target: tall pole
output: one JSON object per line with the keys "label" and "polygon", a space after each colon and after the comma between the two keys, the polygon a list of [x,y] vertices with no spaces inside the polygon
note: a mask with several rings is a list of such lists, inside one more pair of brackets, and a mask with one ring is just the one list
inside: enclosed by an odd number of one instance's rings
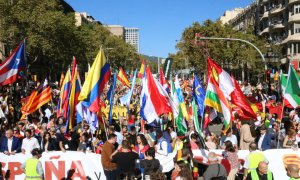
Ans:
{"label": "tall pole", "polygon": [[260,55],[265,66],[265,70],[267,70],[267,66],[266,61],[261,51],[252,43],[246,40],[235,38],[227,38],[211,37],[197,37],[201,40],[218,40],[233,41],[238,41],[243,42],[255,48]]}
{"label": "tall pole", "polygon": [[159,57],[157,57],[158,69],[158,73],[156,74],[159,74],[160,70],[160,61]]}

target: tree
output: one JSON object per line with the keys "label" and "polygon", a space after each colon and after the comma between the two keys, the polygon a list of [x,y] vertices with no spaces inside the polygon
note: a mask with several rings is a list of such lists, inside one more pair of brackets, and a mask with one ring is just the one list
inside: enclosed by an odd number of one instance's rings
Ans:
{"label": "tree", "polygon": [[233,30],[233,27],[229,25],[224,25],[219,21],[214,22],[210,20],[206,20],[202,25],[197,22],[193,23],[190,27],[188,27],[183,31],[181,41],[177,43],[178,51],[174,58],[176,67],[183,67],[184,61],[181,59],[187,59],[190,67],[195,67],[197,72],[203,71],[203,69],[206,69],[206,60],[207,56],[211,56],[215,60],[221,65],[226,66],[237,69],[248,67],[255,69],[260,72],[264,71],[263,70],[263,66],[261,66],[261,58],[255,49],[251,47],[244,43],[231,41],[219,41],[212,40],[208,41],[202,40],[195,40],[195,34],[199,32],[201,36],[212,37],[238,38],[250,41],[258,47],[264,52],[266,51],[265,44],[266,42],[256,36],[248,30],[247,32],[240,32]]}

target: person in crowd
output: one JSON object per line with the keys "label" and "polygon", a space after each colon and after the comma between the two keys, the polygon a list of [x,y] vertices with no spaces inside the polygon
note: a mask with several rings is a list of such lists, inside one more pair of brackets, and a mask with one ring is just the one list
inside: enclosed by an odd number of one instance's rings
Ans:
{"label": "person in crowd", "polygon": [[155,143],[155,135],[153,127],[147,124],[146,123],[144,130],[145,128],[145,134],[144,132],[145,137],[147,140],[150,147],[153,147]]}
{"label": "person in crowd", "polygon": [[160,167],[160,163],[159,160],[155,159],[155,149],[152,147],[150,147],[145,153],[145,159],[143,160],[141,160],[140,165],[142,169],[143,167],[144,171],[144,175],[152,175],[150,174],[157,172],[155,171],[159,171]]}
{"label": "person in crowd", "polygon": [[7,155],[15,155],[15,153],[17,153],[21,152],[21,145],[20,140],[16,137],[13,136],[13,132],[10,128],[9,130],[7,130],[5,134],[5,138],[3,138],[1,139],[0,148],[0,152],[2,152]]}
{"label": "person in crowd", "polygon": [[64,123],[65,121],[63,116],[60,116],[57,120],[57,126],[56,124],[57,130],[58,131],[60,131],[61,127],[65,127],[67,125]]}
{"label": "person in crowd", "polygon": [[136,139],[137,141],[136,135],[137,137],[137,131],[135,126],[131,126],[130,128],[129,137],[129,143],[130,141],[131,145],[133,145],[137,144]]}
{"label": "person in crowd", "polygon": [[264,180],[272,180],[274,179],[273,174],[269,169],[268,171],[268,164],[266,162],[262,161],[260,163],[259,161],[258,167],[255,169],[250,171],[247,175],[246,180],[255,180],[259,179]]}
{"label": "person in crowd", "polygon": [[41,156],[41,152],[38,148],[34,148],[31,153],[32,154],[32,158],[27,159],[20,167],[25,174],[26,175],[25,178],[28,179],[33,179],[40,180],[44,179],[44,172],[41,161],[39,161],[39,159]]}
{"label": "person in crowd", "polygon": [[135,116],[131,111],[128,116],[127,123],[127,128],[129,131],[130,133],[131,131],[131,127],[134,127],[135,125]]}
{"label": "person in crowd", "polygon": [[157,142],[155,146],[155,149],[158,154],[166,156],[170,153],[172,152],[172,147],[170,143],[166,141],[163,137],[163,134],[161,130],[157,130],[156,132],[156,136]]}
{"label": "person in crowd", "polygon": [[137,141],[137,143],[134,148],[134,151],[138,153],[139,155],[139,159],[144,159],[145,155],[145,153],[149,148],[151,146],[149,146],[147,141],[144,135],[143,134],[139,134],[135,137],[137,137],[136,143]]}
{"label": "person in crowd", "polygon": [[190,136],[190,142],[191,150],[198,150],[199,148],[198,137],[196,133],[192,133]]}
{"label": "person in crowd", "polygon": [[110,128],[109,126],[108,133],[109,134],[115,134],[117,137],[117,145],[116,143],[115,148],[117,148],[119,144],[120,145],[121,144],[123,139],[123,135],[119,132],[115,131],[115,129],[112,125]]}
{"label": "person in crowd", "polygon": [[131,145],[129,141],[127,140],[123,140],[121,144],[115,152],[111,155],[112,161],[113,162],[117,164],[118,170],[120,173],[120,179],[126,179],[124,178],[130,179],[134,176],[135,170],[135,163],[139,156],[136,152],[131,151]]}
{"label": "person in crowd", "polygon": [[268,127],[267,134],[269,134],[271,137],[271,147],[272,149],[277,148],[279,135],[279,126],[277,122],[274,122],[271,126],[273,127],[269,128]]}
{"label": "person in crowd", "polygon": [[226,132],[226,137],[224,142],[229,141],[231,141],[232,145],[236,148],[238,148],[238,145],[237,138],[232,132],[231,128],[229,128]]}
{"label": "person in crowd", "polygon": [[272,144],[271,140],[272,142],[272,138],[271,135],[267,134],[267,129],[265,125],[263,125],[259,128],[260,132],[260,135],[258,139],[258,149],[264,151],[270,149],[271,149]]}
{"label": "person in crowd", "polygon": [[204,173],[203,176],[204,180],[209,180],[213,178],[220,177],[227,177],[227,173],[225,167],[221,164],[220,164],[217,156],[216,153],[212,152],[211,151],[208,155],[209,166],[208,167]]}
{"label": "person in crowd", "polygon": [[206,142],[205,143],[206,147],[210,150],[214,150],[218,148],[217,147],[215,143],[214,141],[213,143],[213,137],[211,136],[207,136],[206,138]]}
{"label": "person in crowd", "polygon": [[22,141],[24,137],[25,136],[21,135],[20,129],[19,131],[18,127],[14,127],[13,130],[13,136],[17,138],[21,141]]}
{"label": "person in crowd", "polygon": [[121,133],[123,136],[123,137],[127,135],[128,135],[128,127],[126,125],[122,125],[122,128]]}
{"label": "person in crowd", "polygon": [[230,167],[230,171],[228,175],[227,180],[235,180],[235,176],[237,173],[240,165],[238,160],[238,156],[237,152],[238,152],[237,148],[234,147],[231,141],[226,141],[225,144],[225,158],[229,161]]}
{"label": "person in crowd", "polygon": [[91,142],[89,140],[89,135],[85,132],[83,133],[81,133],[80,139],[80,143],[79,143],[77,151],[84,152],[89,151],[87,152],[92,152],[93,149],[92,146]]}
{"label": "person in crowd", "polygon": [[104,173],[106,177],[106,179],[115,180],[117,179],[119,172],[118,174],[117,168],[117,164],[112,162],[112,161],[111,157],[115,150],[114,145],[115,144],[117,140],[117,136],[114,134],[109,134],[106,142],[103,144],[101,154],[101,163],[103,167]]}
{"label": "person in crowd", "polygon": [[183,161],[182,160],[177,162],[176,161],[175,168],[175,169],[172,175],[173,178],[174,176],[174,180],[193,180],[192,172],[191,171],[187,164]]}
{"label": "person in crowd", "polygon": [[299,171],[300,170],[298,166],[298,165],[293,164],[289,164],[288,166],[287,164],[286,172],[287,170],[287,175],[291,178],[288,180],[300,180]]}
{"label": "person in crowd", "polygon": [[284,139],[283,144],[283,148],[291,148],[294,144],[296,140],[296,136],[295,136],[296,134],[294,129],[290,129],[288,132],[288,134]]}
{"label": "person in crowd", "polygon": [[21,149],[22,153],[25,154],[25,153],[27,154],[31,153],[32,150],[36,148],[39,149],[40,149],[40,146],[37,139],[33,137],[32,136],[32,131],[29,129],[28,128],[25,132],[25,136],[27,136],[23,139]]}
{"label": "person in crowd", "polygon": [[250,143],[249,148],[250,154],[246,157],[244,165],[244,179],[246,179],[248,172],[252,171],[250,170],[255,170],[258,166],[259,162],[263,162],[261,161],[268,163],[268,161],[262,152],[257,150],[257,146],[255,142],[251,142],[253,143]]}
{"label": "person in crowd", "polygon": [[169,126],[168,129],[168,131],[171,137],[172,141],[174,141],[176,139],[177,135],[177,134],[174,130],[174,126]]}
{"label": "person in crowd", "polygon": [[247,150],[249,149],[249,145],[250,143],[255,141],[255,138],[252,136],[250,126],[252,124],[249,120],[247,123],[243,124],[240,130],[240,149],[243,150]]}
{"label": "person in crowd", "polygon": [[67,152],[65,151],[70,149],[69,141],[67,137],[65,136],[66,128],[65,126],[61,126],[60,129],[60,133],[59,133],[56,135],[58,144],[59,145],[59,149],[63,152]]}
{"label": "person in crowd", "polygon": [[56,139],[52,139],[51,134],[48,132],[46,132],[43,136],[40,146],[41,146],[41,150],[42,152],[46,152],[58,150],[57,143],[55,140]]}

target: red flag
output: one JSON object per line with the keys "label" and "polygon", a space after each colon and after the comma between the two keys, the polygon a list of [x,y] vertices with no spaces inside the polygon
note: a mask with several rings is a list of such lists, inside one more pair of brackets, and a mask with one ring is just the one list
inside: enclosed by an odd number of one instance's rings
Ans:
{"label": "red flag", "polygon": [[130,83],[126,74],[122,68],[120,66],[119,71],[117,78],[122,84],[130,88]]}
{"label": "red flag", "polygon": [[165,78],[164,73],[162,68],[160,68],[160,74],[159,72],[160,76],[159,78],[160,82],[160,83],[162,86],[166,91],[166,92],[170,92],[170,87],[168,83]]}
{"label": "red flag", "polygon": [[230,96],[231,96],[231,100],[232,104],[233,104],[241,109],[244,115],[244,118],[247,119],[256,119],[256,115],[254,111],[252,109],[250,103],[245,96],[241,90],[236,80],[232,77],[231,78],[234,84],[235,88],[233,92],[232,92]]}

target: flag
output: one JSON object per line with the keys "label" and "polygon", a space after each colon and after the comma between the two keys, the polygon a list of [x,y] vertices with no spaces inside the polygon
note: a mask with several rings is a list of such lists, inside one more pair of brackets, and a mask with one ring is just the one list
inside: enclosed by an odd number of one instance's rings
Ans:
{"label": "flag", "polygon": [[224,120],[224,124],[226,131],[229,126],[229,125],[231,118],[231,111],[230,106],[226,98],[221,89],[217,86],[217,82],[211,77],[209,77],[208,85],[207,88],[206,92],[206,96],[204,104],[213,108],[218,112],[222,114],[223,114]]}
{"label": "flag", "polygon": [[225,71],[209,57],[208,56],[208,60],[207,69],[209,78],[211,75],[215,81],[216,81],[218,86],[225,96],[226,98],[230,98],[230,94],[234,91],[235,87],[234,84],[231,79],[230,75]]}
{"label": "flag", "polygon": [[175,86],[176,92],[179,102],[181,109],[183,115],[186,120],[190,120],[188,119],[188,115],[184,99],[181,88],[179,82],[177,75],[175,77]]}
{"label": "flag", "polygon": [[[298,95],[298,94],[293,93],[293,88],[295,89],[297,88],[297,85],[295,84],[298,84],[299,80],[297,80],[298,76],[295,71],[293,67],[290,65],[289,69],[288,78],[285,77],[281,72],[280,76],[282,92],[283,92],[284,101],[287,101],[294,108],[298,107],[300,104],[300,98]],[[284,103],[285,105],[288,103]]]}
{"label": "flag", "polygon": [[172,80],[171,87],[171,98],[173,102],[174,106],[172,106],[172,111],[175,123],[177,127],[178,133],[178,134],[183,135],[187,130],[187,125],[185,119],[184,119],[182,111],[179,100],[176,90],[174,82]]}
{"label": "flag", "polygon": [[59,88],[61,88],[63,84],[64,79],[65,77],[63,72],[62,71],[60,79]]}
{"label": "flag", "polygon": [[40,107],[49,102],[52,98],[52,91],[48,83],[47,79],[45,79],[44,83],[39,85],[39,87],[32,92],[27,103],[21,108],[23,115],[27,115],[32,113],[39,109]]}
{"label": "flag", "polygon": [[165,114],[172,112],[171,106],[168,102],[168,97],[165,96],[163,91],[159,88],[158,87],[158,83],[156,83],[151,72],[149,67],[147,67],[144,76],[142,80],[142,90],[140,98],[141,107],[140,112],[141,117],[145,120],[147,120],[148,124],[152,123],[155,119],[158,119],[160,115]]}
{"label": "flag", "polygon": [[26,68],[25,55],[25,43],[26,42],[22,41],[15,50],[11,53],[9,57],[4,60],[0,65],[0,85],[2,86],[7,85],[13,83],[17,80],[18,74],[21,71]]}
{"label": "flag", "polygon": [[197,76],[195,74],[194,78],[193,87],[193,96],[198,107],[198,111],[199,115],[203,118],[205,106],[204,107],[204,103],[206,92],[204,88],[200,82]]}
{"label": "flag", "polygon": [[257,118],[255,113],[251,107],[251,105],[247,98],[245,96],[240,88],[240,87],[237,82],[233,77],[231,77],[235,87],[234,91],[232,92],[230,96],[231,96],[231,103],[235,105],[236,106],[241,109],[242,114],[238,114],[244,119],[255,119]]}
{"label": "flag", "polygon": [[208,106],[206,106],[205,109],[204,121],[203,126],[205,128],[207,128],[210,122],[214,120],[216,117],[217,119],[217,113],[215,109]]}
{"label": "flag", "polygon": [[192,101],[192,105],[193,117],[194,126],[197,133],[203,137],[204,137],[202,133],[198,118],[198,109],[196,104],[195,97],[194,97]]}
{"label": "flag", "polygon": [[76,106],[78,103],[78,98],[80,91],[81,87],[79,75],[78,70],[77,61],[76,63],[76,59],[74,56],[73,60],[72,73],[71,78],[70,91],[68,99],[68,109],[66,121],[66,129],[68,130],[72,129],[75,125],[75,118]]}
{"label": "flag", "polygon": [[300,79],[295,70],[293,66],[291,65],[290,64],[289,69],[287,83],[286,85],[285,92],[286,93],[299,95],[300,93]]}
{"label": "flag", "polygon": [[106,84],[109,80],[111,75],[110,67],[105,58],[104,53],[102,49],[100,49],[99,52],[96,57],[92,66],[89,71],[79,96],[77,100],[82,101],[84,102],[82,103],[85,107],[89,108],[90,111],[94,113],[99,111],[100,109],[100,95],[101,95]]}
{"label": "flag", "polygon": [[76,114],[77,124],[78,124],[84,120],[86,120],[89,125],[92,132],[93,133],[99,128],[99,124],[97,114],[93,113],[87,108],[82,105],[82,102],[79,102],[76,106]]}
{"label": "flag", "polygon": [[160,68],[160,71],[159,76],[160,74],[159,79],[161,81],[159,81],[162,86],[165,90],[165,91],[169,93],[170,91],[169,86],[165,78],[164,73],[162,68]]}
{"label": "flag", "polygon": [[143,59],[142,62],[140,70],[138,76],[138,78],[142,79],[145,71],[146,65],[145,66],[145,62]]}
{"label": "flag", "polygon": [[116,83],[116,78],[117,80],[116,75],[116,74],[115,72],[113,79],[113,81],[107,94],[108,94],[109,102],[110,106],[109,115],[109,119],[108,117],[109,121],[109,124],[112,125],[112,114],[113,104],[114,94]]}
{"label": "flag", "polygon": [[133,93],[136,80],[136,78],[137,70],[135,70],[132,81],[131,86],[131,88],[129,92],[120,98],[120,101],[122,105],[124,105],[129,106],[130,104],[131,98]]}
{"label": "flag", "polygon": [[130,83],[126,74],[122,68],[120,66],[119,71],[117,78],[122,84],[128,87],[130,87]]}
{"label": "flag", "polygon": [[70,69],[69,69],[66,74],[62,83],[60,91],[60,96],[58,104],[57,116],[64,116],[62,117],[66,118],[68,109],[68,100],[70,88],[71,80],[71,74]]}

